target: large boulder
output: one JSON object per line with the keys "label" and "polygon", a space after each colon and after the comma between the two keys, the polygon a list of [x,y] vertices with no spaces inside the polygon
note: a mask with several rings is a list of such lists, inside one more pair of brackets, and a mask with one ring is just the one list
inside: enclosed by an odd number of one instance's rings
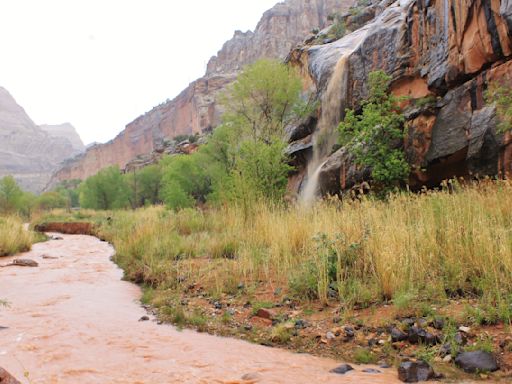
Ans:
{"label": "large boulder", "polygon": [[464,352],[458,355],[455,360],[455,364],[466,372],[470,373],[481,372],[492,372],[496,371],[500,368],[496,359],[491,353],[483,351],[473,351],[471,352]]}
{"label": "large boulder", "polygon": [[435,378],[436,376],[434,371],[432,367],[427,363],[423,361],[411,362],[413,361],[408,361],[400,364],[398,371],[398,375],[399,379],[403,382],[409,383],[413,383],[423,381],[427,381]]}

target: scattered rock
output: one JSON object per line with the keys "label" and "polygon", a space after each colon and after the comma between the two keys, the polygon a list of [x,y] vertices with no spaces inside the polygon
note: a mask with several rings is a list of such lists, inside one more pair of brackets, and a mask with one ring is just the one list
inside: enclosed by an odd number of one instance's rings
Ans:
{"label": "scattered rock", "polygon": [[348,338],[353,338],[355,336],[355,332],[353,328],[351,327],[346,327],[344,328],[345,336]]}
{"label": "scattered rock", "polygon": [[222,303],[218,302],[220,301],[215,301],[213,304],[215,309],[222,309]]}
{"label": "scattered rock", "polygon": [[392,328],[391,333],[392,342],[397,342],[404,341],[408,339],[408,334],[407,334],[399,329],[397,328]]}
{"label": "scattered rock", "polygon": [[249,331],[251,331],[253,328],[254,327],[250,324],[244,324],[244,330]]}
{"label": "scattered rock", "polygon": [[408,340],[411,344],[415,344],[422,343],[429,346],[437,344],[438,340],[437,336],[433,335],[432,333],[428,332],[422,328],[417,327],[412,325],[408,332]]}
{"label": "scattered rock", "polygon": [[139,322],[144,321],[148,321],[151,319],[146,315],[142,316],[139,320]]}
{"label": "scattered rock", "polygon": [[455,359],[455,364],[466,372],[470,373],[481,372],[493,372],[499,369],[498,363],[495,357],[490,353],[483,351],[474,351],[470,352],[464,352],[458,355]]}
{"label": "scattered rock", "polygon": [[447,355],[441,360],[445,363],[450,363],[452,360],[452,356],[449,354]]}
{"label": "scattered rock", "polygon": [[471,330],[469,327],[464,326],[460,326],[459,328],[459,332],[460,331],[466,334],[469,334]]}
{"label": "scattered rock", "polygon": [[336,338],[336,337],[333,332],[329,332],[331,331],[327,332],[326,337],[327,340],[332,340]]}
{"label": "scattered rock", "polygon": [[274,316],[273,312],[268,309],[262,308],[261,308],[256,312],[256,316],[264,319],[268,319],[270,320],[274,318]]}
{"label": "scattered rock", "polygon": [[413,326],[415,322],[414,319],[410,318],[407,318],[402,320],[402,324],[406,326],[407,327],[411,327]]}
{"label": "scattered rock", "polygon": [[295,321],[295,328],[298,329],[303,329],[307,328],[309,324],[305,321],[301,319],[299,319]]}
{"label": "scattered rock", "polygon": [[330,371],[332,373],[341,374],[345,374],[348,372],[353,370],[353,367],[348,364],[343,364],[335,368]]}
{"label": "scattered rock", "polygon": [[0,383],[5,384],[22,384],[17,380],[15,378],[2,368],[0,366]]}
{"label": "scattered rock", "polygon": [[435,329],[440,330],[441,330],[444,328],[445,324],[445,319],[440,317],[436,317],[433,321],[432,325]]}
{"label": "scattered rock", "polygon": [[366,368],[368,369],[363,369],[362,372],[367,373],[373,374],[377,374],[382,373],[382,372],[376,369],[370,368]]}
{"label": "scattered rock", "polygon": [[0,326],[0,331],[3,330],[7,329],[10,327]]}
{"label": "scattered rock", "polygon": [[52,240],[63,240],[63,237],[54,235],[53,235],[49,238]]}
{"label": "scattered rock", "polygon": [[435,378],[435,373],[431,366],[427,363],[423,361],[414,362],[408,361],[400,364],[398,371],[399,379],[403,382],[409,383],[413,383],[421,381],[427,381]]}
{"label": "scattered rock", "polygon": [[387,363],[383,363],[379,365],[379,368],[386,369],[392,368],[390,367],[392,366]]}
{"label": "scattered rock", "polygon": [[467,337],[463,333],[459,332],[455,335],[454,340],[456,344],[461,346],[466,344],[467,342]]}
{"label": "scattered rock", "polygon": [[446,357],[446,356],[451,354],[452,352],[451,344],[449,343],[445,343],[447,344],[442,345],[440,349],[439,350],[439,356],[442,358]]}
{"label": "scattered rock", "polygon": [[39,265],[36,261],[29,259],[14,259],[11,263],[3,265],[0,266],[1,267],[15,266],[28,267],[38,267]]}
{"label": "scattered rock", "polygon": [[58,257],[47,255],[42,255],[42,258],[45,259],[58,259]]}
{"label": "scattered rock", "polygon": [[262,379],[262,375],[258,373],[249,373],[242,376],[241,379],[245,381],[254,382],[260,381]]}

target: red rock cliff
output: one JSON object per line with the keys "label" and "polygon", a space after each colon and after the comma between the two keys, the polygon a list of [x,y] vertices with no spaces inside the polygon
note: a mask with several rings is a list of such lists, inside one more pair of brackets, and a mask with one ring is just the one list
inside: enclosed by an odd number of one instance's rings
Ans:
{"label": "red rock cliff", "polygon": [[[404,145],[413,170],[409,181],[412,187],[435,185],[445,178],[512,174],[512,137],[496,133],[495,109],[484,102],[484,92],[491,80],[512,87],[512,0],[414,0],[393,2],[384,0],[373,10],[374,18],[361,28],[337,41],[322,45],[304,46],[293,51],[290,57],[291,64],[299,68],[313,91],[317,91],[322,102],[319,122],[325,121],[325,115],[336,116],[329,121],[329,129],[335,129],[344,108],[357,106],[367,95],[367,81],[370,71],[383,70],[393,77],[392,90],[396,95],[405,95],[417,100],[428,97],[431,102],[412,104],[406,109],[408,134]],[[357,186],[368,179],[369,172],[352,163],[346,149],[342,148],[327,158],[320,171],[320,186],[323,192],[337,193]],[[296,141],[289,152],[303,160],[298,174],[293,179],[292,189],[300,190],[305,177],[305,164],[311,156],[312,144],[299,146]],[[300,143],[311,142],[311,137],[299,136]],[[321,129],[320,124],[303,131],[310,132]]]}

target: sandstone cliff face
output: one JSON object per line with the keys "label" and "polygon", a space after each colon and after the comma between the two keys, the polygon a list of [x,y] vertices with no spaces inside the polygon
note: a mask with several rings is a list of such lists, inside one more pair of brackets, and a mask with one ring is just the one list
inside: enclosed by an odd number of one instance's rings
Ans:
{"label": "sandstone cliff face", "polygon": [[13,175],[24,189],[39,193],[46,185],[50,178],[52,173],[63,160],[76,155],[80,150],[76,149],[67,138],[57,135],[50,135],[36,125],[5,89],[0,87],[0,178],[7,175]]}
{"label": "sandstone cliff face", "polygon": [[[512,87],[512,2],[508,0],[403,0],[398,2],[383,1],[373,20],[358,30],[333,43],[320,46],[304,46],[291,53],[291,64],[299,68],[313,91],[318,92],[322,105],[319,121],[334,110],[337,118],[330,121],[330,130],[335,129],[345,107],[357,107],[367,94],[366,86],[369,73],[375,70],[384,70],[393,77],[392,90],[396,95],[405,95],[417,100],[429,96],[433,101],[417,108],[412,101],[406,111],[408,136],[404,144],[413,169],[409,182],[414,189],[424,185],[435,185],[444,179],[457,176],[505,175],[512,173],[512,152],[510,135],[496,135],[495,110],[484,103],[484,91],[491,80]],[[355,187],[368,178],[369,172],[354,165],[350,160],[350,155],[342,148],[328,158],[320,170],[320,187],[323,192],[335,193]],[[299,191],[306,175],[306,168],[303,161],[298,174],[294,176],[292,188]],[[313,145],[294,153],[309,161]],[[339,102],[332,104],[332,98],[325,97],[334,88],[339,94]],[[303,142],[308,137],[299,137]]]}
{"label": "sandstone cliff face", "polygon": [[147,155],[154,151],[160,150],[165,138],[170,139],[178,135],[200,133],[211,129],[220,122],[221,109],[216,102],[217,95],[231,83],[242,68],[260,58],[285,58],[291,48],[301,41],[314,28],[325,27],[329,13],[345,11],[355,0],[286,0],[265,13],[254,32],[235,32],[234,37],[225,44],[215,57],[210,58],[205,76],[197,80],[174,99],[159,106],[127,125],[125,130],[109,143],[92,147],[85,154],[67,162],[53,177],[53,183],[67,179],[84,179],[96,173],[101,169],[111,165],[117,165],[123,169],[130,160],[142,155]]}

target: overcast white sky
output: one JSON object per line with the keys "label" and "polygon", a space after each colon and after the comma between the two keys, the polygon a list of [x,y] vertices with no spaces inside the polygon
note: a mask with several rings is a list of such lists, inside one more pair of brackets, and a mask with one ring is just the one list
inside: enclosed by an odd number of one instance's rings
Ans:
{"label": "overcast white sky", "polygon": [[0,85],[6,88],[37,124],[56,124],[71,121],[86,144],[95,141],[104,142],[113,138],[132,120],[168,98],[172,99],[192,81],[204,74],[207,62],[233,34],[234,30],[253,30],[264,11],[279,1],[277,0],[19,0],[0,0]]}

